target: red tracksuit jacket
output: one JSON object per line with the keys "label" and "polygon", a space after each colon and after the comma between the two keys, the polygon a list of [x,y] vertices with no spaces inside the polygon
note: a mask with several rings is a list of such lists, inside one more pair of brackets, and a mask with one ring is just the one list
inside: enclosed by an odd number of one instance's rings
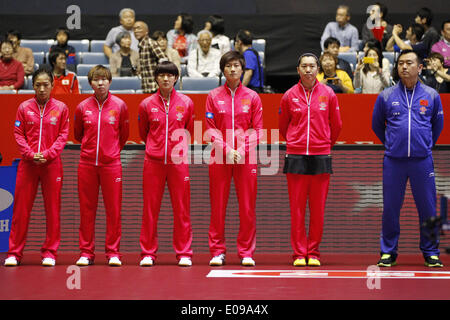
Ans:
{"label": "red tracksuit jacket", "polygon": [[[226,84],[211,91],[208,95],[206,103],[206,126],[208,130],[213,129],[220,131],[221,135],[212,135],[210,131],[208,135],[211,142],[219,144],[223,147],[223,157],[225,158],[227,153],[232,149],[237,150],[242,155],[249,155],[249,148],[255,148],[262,134],[263,122],[263,116],[261,99],[257,93],[240,84],[233,95],[230,88]],[[251,128],[255,129],[247,135],[244,133]],[[229,129],[231,136],[227,138],[227,129]]]}
{"label": "red tracksuit jacket", "polygon": [[139,106],[139,131],[142,140],[146,142],[146,151],[145,160],[150,160],[162,162],[169,164],[173,163],[172,155],[172,151],[177,148],[174,152],[177,157],[177,161],[187,161],[187,148],[190,142],[189,136],[184,130],[192,132],[194,116],[194,106],[192,100],[187,96],[172,90],[170,98],[168,111],[166,112],[166,102],[158,90],[156,93],[142,101]]}
{"label": "red tracksuit jacket", "polygon": [[95,96],[91,96],[80,103],[77,107],[75,113],[74,134],[76,139],[82,143],[81,148],[80,163],[98,166],[112,165],[116,165],[120,164],[120,153],[124,146],[129,136],[129,118],[127,106],[123,100],[109,93],[107,98],[102,104],[98,102]]}
{"label": "red tracksuit jacket", "polygon": [[335,143],[342,127],[342,122],[340,116],[338,100],[334,92],[328,86],[324,85],[317,81],[310,93],[307,93],[300,81],[300,82],[288,90],[282,97],[279,115],[279,126],[281,134],[286,138],[286,154],[316,155],[327,155],[331,153],[331,148]]}
{"label": "red tracksuit jacket", "polygon": [[33,160],[34,154],[39,152],[43,154],[44,158],[50,161],[58,157],[64,148],[68,137],[69,127],[69,113],[66,104],[53,98],[50,98],[41,112],[35,97],[21,103],[17,112],[16,117],[14,134],[21,154],[24,160]]}

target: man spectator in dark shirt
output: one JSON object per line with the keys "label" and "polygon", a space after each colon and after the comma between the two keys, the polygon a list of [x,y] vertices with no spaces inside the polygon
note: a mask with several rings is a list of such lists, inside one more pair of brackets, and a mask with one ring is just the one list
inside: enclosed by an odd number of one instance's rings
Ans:
{"label": "man spectator in dark shirt", "polygon": [[157,91],[158,87],[154,75],[154,71],[158,63],[168,59],[156,41],[148,37],[149,31],[148,25],[142,21],[137,21],[133,27],[134,34],[139,43],[139,67],[143,93],[153,93]]}
{"label": "man spectator in dark shirt", "polygon": [[421,39],[422,39],[424,33],[424,29],[422,25],[416,23],[412,23],[406,31],[405,40],[401,39],[400,35],[404,29],[401,24],[394,25],[392,36],[389,40],[386,46],[386,51],[393,51],[398,52],[406,50],[412,50],[416,52],[421,60],[425,59],[428,55],[428,50],[425,44]]}
{"label": "man spectator in dark shirt", "polygon": [[433,19],[433,15],[432,11],[428,8],[424,7],[417,11],[415,19],[415,22],[423,26],[424,28],[424,33],[423,38],[418,40],[423,42],[427,49],[427,53],[429,53],[433,45],[440,40],[439,34],[435,28],[431,24]]}
{"label": "man spectator in dark shirt", "polygon": [[244,56],[245,62],[245,70],[243,75],[242,84],[247,87],[257,92],[262,93],[263,91],[263,71],[262,62],[259,55],[257,51],[252,48],[253,36],[250,31],[246,30],[241,30],[236,34],[235,45],[235,49]]}
{"label": "man spectator in dark shirt", "polygon": [[336,67],[338,69],[340,69],[344,71],[349,75],[353,82],[353,71],[351,66],[349,62],[340,58],[339,59],[340,41],[334,37],[330,37],[325,40],[324,45],[324,52],[328,52],[330,53],[338,59],[338,63]]}

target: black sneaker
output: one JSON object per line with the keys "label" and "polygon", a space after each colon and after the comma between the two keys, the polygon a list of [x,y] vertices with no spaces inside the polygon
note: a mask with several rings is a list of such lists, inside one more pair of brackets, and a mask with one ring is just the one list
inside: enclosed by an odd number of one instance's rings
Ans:
{"label": "black sneaker", "polygon": [[382,267],[391,267],[396,265],[396,261],[391,254],[382,254],[381,259],[378,261],[377,266]]}
{"label": "black sneaker", "polygon": [[439,260],[439,257],[434,255],[435,256],[431,256],[425,257],[425,266],[430,267],[443,267],[443,263]]}

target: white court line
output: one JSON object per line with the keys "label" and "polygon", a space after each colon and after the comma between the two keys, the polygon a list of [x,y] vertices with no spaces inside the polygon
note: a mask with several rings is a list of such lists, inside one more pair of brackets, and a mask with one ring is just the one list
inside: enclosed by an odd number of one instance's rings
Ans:
{"label": "white court line", "polygon": [[439,280],[450,279],[450,271],[396,271],[350,270],[211,270],[206,277],[211,278],[313,278],[322,279],[326,278],[331,279],[365,279],[369,278],[392,279],[441,279]]}

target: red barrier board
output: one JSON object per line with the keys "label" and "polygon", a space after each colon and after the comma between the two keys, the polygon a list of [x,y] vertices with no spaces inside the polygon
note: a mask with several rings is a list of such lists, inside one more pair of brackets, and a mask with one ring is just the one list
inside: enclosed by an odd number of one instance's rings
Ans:
{"label": "red barrier board", "polygon": [[[381,144],[371,129],[372,111],[377,95],[353,94],[338,94],[343,127],[337,143],[344,144]],[[13,134],[16,111],[21,102],[33,97],[33,95],[13,94],[0,96],[0,102],[2,113],[0,120],[1,135],[0,140],[0,151],[3,156],[3,165],[10,165],[12,160],[20,157]],[[278,129],[278,111],[282,94],[260,94],[263,105],[263,115],[264,127],[267,131],[267,143],[271,144],[284,141],[283,137],[271,136],[271,129]],[[138,107],[140,102],[149,95],[143,94],[116,95],[124,100],[128,106],[130,118],[130,129],[129,144],[142,143],[138,128]],[[202,130],[195,131],[193,139],[197,143],[203,143],[203,135],[205,131],[205,125],[204,121],[205,113],[206,94],[191,94],[195,109],[195,119],[202,122]],[[444,108],[444,129],[437,144],[450,144],[450,113],[446,110],[450,105],[450,94],[442,94],[441,98]],[[72,123],[76,106],[90,95],[83,94],[79,95],[58,95],[54,97],[64,102],[68,105],[70,112],[70,118]],[[79,143],[74,139],[72,124],[71,126],[68,143]]]}

